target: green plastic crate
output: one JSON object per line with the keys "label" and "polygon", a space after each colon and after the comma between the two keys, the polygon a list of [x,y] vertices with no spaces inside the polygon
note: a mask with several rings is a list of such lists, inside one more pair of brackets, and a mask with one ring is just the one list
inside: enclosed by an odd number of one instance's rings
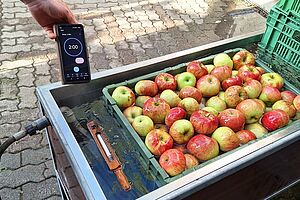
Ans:
{"label": "green plastic crate", "polygon": [[296,72],[300,70],[300,18],[290,12],[288,14],[283,12],[279,10],[275,7],[273,7],[270,12],[267,21],[267,27],[261,41],[258,46],[259,52],[258,50],[259,57],[268,59],[266,61],[273,64],[273,60],[277,60],[282,61],[287,65],[285,67],[294,68]]}
{"label": "green plastic crate", "polygon": [[300,16],[300,1],[298,0],[282,0],[280,1],[274,6],[281,10],[285,12],[293,12],[295,14]]}
{"label": "green plastic crate", "polygon": [[[182,72],[186,71],[186,63],[182,63],[173,67],[169,67],[165,69],[129,80],[116,84],[109,85],[103,88],[104,99],[107,106],[111,108],[111,113],[118,121],[124,129],[128,131],[128,137],[134,140],[137,145],[138,150],[145,163],[145,167],[159,180],[161,184],[165,184],[173,181],[189,173],[205,166],[227,155],[255,142],[256,140],[252,141],[247,144],[233,150],[229,152],[221,154],[215,158],[205,162],[193,168],[186,170],[177,176],[171,177],[161,168],[156,157],[148,150],[144,143],[144,138],[140,137],[135,131],[122,112],[116,104],[111,95],[114,89],[122,85],[134,89],[135,84],[140,80],[154,80],[157,75],[163,72],[166,72],[175,75]],[[300,91],[288,82],[286,80],[284,88],[292,91],[299,95]],[[205,64],[213,64],[214,55],[204,58],[197,60]],[[264,68],[266,72],[274,72],[269,68],[265,64],[258,60],[257,61],[256,65]],[[235,53],[241,50],[243,50],[240,48],[229,50],[224,52],[232,57]],[[278,131],[267,133],[263,138],[264,138]],[[299,123],[299,119],[297,122]]]}

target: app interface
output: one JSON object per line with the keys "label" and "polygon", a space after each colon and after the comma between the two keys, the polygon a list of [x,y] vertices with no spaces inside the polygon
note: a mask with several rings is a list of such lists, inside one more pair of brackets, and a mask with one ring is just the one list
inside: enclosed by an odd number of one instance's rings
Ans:
{"label": "app interface", "polygon": [[62,57],[61,61],[64,67],[64,76],[66,81],[86,80],[90,79],[89,68],[87,57],[87,53],[85,47],[83,27],[79,26],[58,26],[59,41],[61,50]]}

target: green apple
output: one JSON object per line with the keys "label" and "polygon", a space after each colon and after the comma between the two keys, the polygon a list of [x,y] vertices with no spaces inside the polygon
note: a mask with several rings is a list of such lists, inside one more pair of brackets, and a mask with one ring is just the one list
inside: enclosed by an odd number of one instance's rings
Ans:
{"label": "green apple", "polygon": [[174,141],[178,144],[183,144],[189,141],[189,140],[194,134],[194,130],[193,126],[191,122],[185,119],[181,119],[176,121],[171,125],[169,132],[169,133],[172,137]]}
{"label": "green apple", "polygon": [[131,89],[125,86],[117,86],[119,87],[115,88],[112,94],[112,97],[120,109],[124,109],[134,104],[135,102],[135,95]]}
{"label": "green apple", "polygon": [[233,130],[227,127],[218,127],[213,133],[211,137],[217,141],[219,145],[221,150],[225,152],[229,151],[238,147],[240,143],[240,141],[238,137]]}
{"label": "green apple", "polygon": [[213,60],[214,65],[215,67],[224,66],[229,66],[232,70],[233,66],[233,62],[231,58],[225,53],[221,53],[217,55],[216,55]]}
{"label": "green apple", "polygon": [[160,95],[160,98],[165,100],[170,106],[171,108],[176,107],[181,100],[181,99],[173,90],[168,89],[164,90]]}
{"label": "green apple", "polygon": [[268,133],[268,130],[261,125],[262,124],[256,123],[252,123],[254,124],[250,124],[246,125],[244,129],[247,130],[248,130],[254,133],[256,137],[256,138],[260,138],[264,136],[264,135]]}
{"label": "green apple", "polygon": [[141,108],[137,106],[131,106],[127,108],[123,111],[123,113],[124,115],[130,123],[132,123],[136,117],[142,115],[143,113],[143,112],[142,108]]}
{"label": "green apple", "polygon": [[220,97],[216,96],[212,96],[214,97],[209,98],[206,103],[207,108],[208,107],[211,107],[218,111],[219,112],[220,112],[226,109],[226,105],[225,101],[223,101]]}
{"label": "green apple", "polygon": [[281,89],[284,84],[284,80],[278,73],[274,73],[275,72],[271,73],[266,73],[262,75],[260,80],[263,87],[268,86],[274,87],[278,89],[279,90]]}
{"label": "green apple", "polygon": [[184,72],[177,75],[179,76],[176,77],[177,85],[178,89],[180,90],[186,86],[190,86],[194,87],[196,84],[196,78],[193,73],[188,72]]}
{"label": "green apple", "polygon": [[135,105],[140,107],[143,108],[144,104],[147,100],[151,98],[150,96],[139,96],[136,98]]}
{"label": "green apple", "polygon": [[200,110],[203,110],[208,111],[209,112],[216,116],[218,116],[219,112],[215,109],[212,107],[205,107]]}
{"label": "green apple", "polygon": [[132,123],[132,125],[136,132],[141,136],[145,137],[150,131],[154,129],[154,124],[150,117],[142,115],[137,117],[136,117]]}
{"label": "green apple", "polygon": [[199,104],[194,98],[188,97],[186,98],[185,98],[179,102],[178,107],[179,107],[183,108],[186,112],[187,116],[189,117],[194,111],[199,110]]}

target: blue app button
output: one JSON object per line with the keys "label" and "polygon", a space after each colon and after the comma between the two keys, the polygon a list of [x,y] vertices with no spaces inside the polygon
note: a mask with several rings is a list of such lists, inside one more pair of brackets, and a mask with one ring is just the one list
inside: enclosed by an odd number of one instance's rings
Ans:
{"label": "blue app button", "polygon": [[74,72],[77,72],[75,73],[79,72],[79,67],[76,66],[73,68]]}

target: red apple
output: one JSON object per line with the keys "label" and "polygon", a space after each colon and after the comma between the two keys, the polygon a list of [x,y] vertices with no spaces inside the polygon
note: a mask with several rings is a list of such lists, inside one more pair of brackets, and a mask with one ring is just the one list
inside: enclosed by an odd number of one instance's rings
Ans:
{"label": "red apple", "polygon": [[132,123],[136,117],[142,115],[143,113],[143,112],[142,108],[141,108],[137,106],[131,106],[127,108],[123,111],[123,113],[124,115],[130,123]]}
{"label": "red apple", "polygon": [[167,150],[172,148],[173,146],[173,140],[171,136],[166,132],[159,129],[154,129],[151,131],[146,135],[145,142],[146,147],[150,150],[151,153],[157,156],[159,156],[164,152]]}
{"label": "red apple", "polygon": [[253,99],[254,99],[258,98],[262,90],[262,86],[260,82],[254,79],[251,79],[247,80],[244,84],[244,88],[247,93],[248,97],[248,98]]}
{"label": "red apple", "polygon": [[218,156],[219,152],[219,148],[218,144],[215,139],[209,137],[201,134],[199,134],[191,138],[187,145],[187,148],[190,153],[196,157],[201,161],[206,161]]}
{"label": "red apple", "polygon": [[237,135],[239,139],[241,144],[245,144],[252,140],[255,140],[256,138],[255,134],[252,132],[248,130],[242,130],[236,133],[236,135]]}
{"label": "red apple", "polygon": [[277,88],[269,86],[264,86],[266,87],[263,87],[262,91],[259,97],[259,99],[263,101],[267,106],[270,106],[277,101],[281,99],[281,94],[279,90]]}
{"label": "red apple", "polygon": [[197,80],[203,76],[208,74],[208,72],[205,66],[205,64],[204,66],[201,62],[195,61],[193,61],[189,63],[188,62],[187,69],[186,71],[191,73],[195,76]]}
{"label": "red apple", "polygon": [[281,96],[282,100],[292,103],[293,103],[293,101],[296,96],[296,94],[291,91],[286,90],[281,92]]}
{"label": "red apple", "polygon": [[235,132],[242,130],[244,127],[246,119],[243,113],[238,110],[229,108],[231,109],[227,109],[219,113],[218,117],[220,125],[221,126],[225,126],[230,128]]}
{"label": "red apple", "polygon": [[218,78],[220,82],[221,82],[231,77],[232,73],[232,71],[230,67],[228,66],[219,66],[221,67],[217,67],[212,70],[210,74],[213,75]]}
{"label": "red apple", "polygon": [[182,119],[184,119],[186,115],[186,111],[183,108],[179,107],[175,107],[170,110],[166,116],[165,120],[165,124],[169,127],[171,127],[172,124],[176,121]]}
{"label": "red apple", "polygon": [[234,108],[242,101],[248,98],[247,94],[243,87],[241,86],[231,86],[226,90],[224,95],[225,101],[228,107],[233,108]]}
{"label": "red apple", "polygon": [[284,83],[284,79],[277,73],[273,73],[275,72],[271,73],[266,73],[261,76],[261,80],[260,80],[263,87],[265,86],[269,86],[277,88],[279,90],[283,87]]}
{"label": "red apple", "polygon": [[158,89],[157,85],[154,81],[148,80],[141,80],[137,82],[135,86],[135,91],[138,95],[149,96],[153,97],[157,95],[158,93]]}
{"label": "red apple", "polygon": [[183,108],[186,112],[187,116],[190,116],[194,111],[199,110],[199,104],[194,98],[188,97],[183,99],[179,102],[178,107],[179,107]]}
{"label": "red apple", "polygon": [[264,111],[264,107],[257,101],[253,99],[248,99],[244,100],[237,105],[236,109],[243,113],[246,119],[246,124],[250,124],[253,123],[258,122],[262,115],[263,115]]}
{"label": "red apple", "polygon": [[168,103],[164,100],[158,97],[154,97],[149,99],[145,102],[143,109],[143,114],[150,117],[153,121],[155,123],[163,123],[167,114],[170,110],[170,107]]}
{"label": "red apple", "polygon": [[215,76],[211,75],[206,75],[202,77],[197,81],[197,85],[196,86],[198,90],[200,90],[201,93],[203,97],[209,97],[214,96],[218,94],[220,90],[220,82]]}
{"label": "red apple", "polygon": [[250,65],[245,65],[241,67],[240,67],[238,71],[238,76],[241,77],[241,78],[244,82],[250,79],[260,80],[261,74],[260,76],[260,72],[254,67],[256,66]]}
{"label": "red apple", "polygon": [[289,120],[289,117],[287,113],[282,110],[276,109],[278,110],[273,110],[265,113],[262,118],[261,120],[262,124],[267,130],[272,131],[273,131],[282,127],[288,124]]}
{"label": "red apple", "polygon": [[151,98],[150,96],[138,96],[135,101],[135,105],[140,107],[143,108],[144,104],[147,100]]}
{"label": "red apple", "polygon": [[187,86],[185,87],[180,90],[179,97],[182,99],[189,97],[194,98],[199,103],[201,102],[202,96],[201,92],[196,88],[191,86]]}
{"label": "red apple", "polygon": [[125,86],[119,86],[115,89],[114,90],[112,94],[112,97],[120,109],[125,109],[125,108],[129,107],[134,104],[135,100],[135,95],[131,89]]}
{"label": "red apple", "polygon": [[293,103],[293,104],[297,111],[300,112],[300,95],[298,95],[294,98]]}
{"label": "red apple", "polygon": [[255,64],[255,58],[253,54],[246,50],[242,50],[238,52],[233,56],[232,61],[233,59],[234,68],[238,70],[243,66],[248,64],[253,65]]}
{"label": "red apple", "polygon": [[243,83],[242,79],[238,76],[233,76],[235,77],[231,77],[223,81],[222,82],[222,88],[224,91],[231,86],[235,85],[242,86]]}
{"label": "red apple", "polygon": [[238,137],[233,130],[227,127],[218,127],[213,133],[211,137],[217,141],[219,145],[221,150],[225,152],[229,151],[238,147],[240,143],[240,141]]}
{"label": "red apple", "polygon": [[296,111],[297,112],[295,108],[292,104],[292,103],[282,100],[278,100],[280,101],[275,102],[272,107],[273,110],[279,109],[284,111],[288,114],[290,118],[292,118],[296,115]]}
{"label": "red apple", "polygon": [[200,164],[199,163],[199,162],[196,157],[190,154],[184,154],[186,161],[186,169],[189,169],[194,167]]}
{"label": "red apple", "polygon": [[192,123],[194,128],[197,133],[206,134],[210,134],[218,127],[219,121],[218,123],[218,118],[211,113],[204,110],[199,110],[194,112],[193,112],[190,118],[190,122]]}
{"label": "red apple", "polygon": [[183,172],[186,168],[186,161],[185,157],[183,153],[175,149],[169,149],[160,156],[159,162],[162,168],[171,176],[175,176]]}
{"label": "red apple", "polygon": [[174,141],[178,144],[183,144],[189,141],[189,140],[194,134],[194,130],[193,126],[190,121],[189,121],[185,119],[182,119],[175,121],[170,128],[169,133],[172,137]]}
{"label": "red apple", "polygon": [[167,89],[174,90],[176,90],[176,81],[173,75],[172,75],[168,73],[161,73],[157,75],[155,79],[155,83],[157,84],[159,91],[163,91]]}

